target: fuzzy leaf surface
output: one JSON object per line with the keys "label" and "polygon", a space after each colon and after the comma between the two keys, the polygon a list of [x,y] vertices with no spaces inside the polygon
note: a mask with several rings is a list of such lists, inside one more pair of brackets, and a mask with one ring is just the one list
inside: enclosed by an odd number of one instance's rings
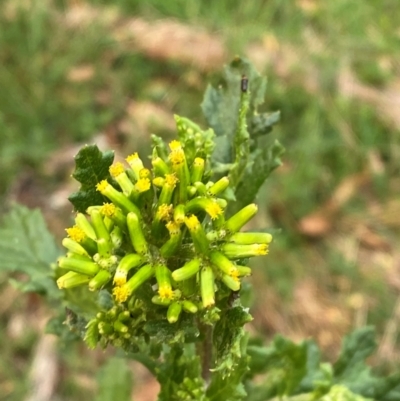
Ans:
{"label": "fuzzy leaf surface", "polygon": [[20,205],[14,205],[8,214],[4,217],[0,231],[0,248],[1,262],[0,269],[12,272],[21,272],[26,274],[29,278],[27,282],[18,281],[12,281],[20,290],[27,292],[37,292],[47,296],[49,299],[61,299],[61,293],[58,289],[54,281],[54,271],[50,268],[51,263],[55,262],[60,253],[53,237],[48,230],[40,210],[32,210]]}
{"label": "fuzzy leaf surface", "polygon": [[68,198],[73,205],[76,211],[84,213],[89,206],[100,205],[108,200],[96,190],[96,184],[103,180],[110,178],[109,172],[109,168],[114,159],[114,152],[112,151],[101,152],[96,145],[85,145],[78,153],[75,157],[75,170],[72,175],[81,185],[79,191],[75,192]]}

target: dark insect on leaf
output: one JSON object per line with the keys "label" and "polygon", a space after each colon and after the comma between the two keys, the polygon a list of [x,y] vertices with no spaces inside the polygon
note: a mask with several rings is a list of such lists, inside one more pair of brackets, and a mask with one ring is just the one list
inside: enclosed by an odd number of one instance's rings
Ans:
{"label": "dark insect on leaf", "polygon": [[242,75],[241,82],[241,91],[243,92],[247,92],[248,88],[248,78],[244,75]]}

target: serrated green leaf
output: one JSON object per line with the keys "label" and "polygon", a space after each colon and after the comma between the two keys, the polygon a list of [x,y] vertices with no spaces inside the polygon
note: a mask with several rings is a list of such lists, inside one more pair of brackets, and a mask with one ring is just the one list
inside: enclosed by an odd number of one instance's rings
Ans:
{"label": "serrated green leaf", "polygon": [[340,355],[338,360],[334,365],[334,378],[335,382],[346,386],[353,392],[375,400],[390,401],[399,399],[400,391],[400,371],[385,377],[378,377],[373,375],[369,366],[365,364],[365,359],[369,357],[375,350],[377,345],[375,339],[375,331],[373,327],[369,326],[354,331],[344,339]]}
{"label": "serrated green leaf", "polygon": [[235,369],[231,370],[229,377],[223,371],[217,371],[212,374],[211,382],[207,390],[206,394],[210,401],[239,401],[244,399],[247,394],[243,382],[243,378],[248,370],[249,358],[246,354],[246,350],[248,337],[246,334],[240,338],[240,345],[239,353],[243,356],[236,361]]}
{"label": "serrated green leaf", "polygon": [[82,184],[78,192],[75,192],[68,198],[73,205],[76,211],[84,213],[89,206],[96,205],[100,205],[107,201],[96,189],[96,184],[103,180],[110,178],[109,172],[109,168],[114,159],[114,152],[112,151],[101,152],[96,145],[87,145],[81,149],[75,157],[75,170],[72,176]]}
{"label": "serrated green leaf", "polygon": [[223,376],[225,375],[229,376],[236,367],[240,360],[244,356],[241,352],[241,343],[242,339],[246,334],[243,328],[244,325],[252,320],[252,316],[248,313],[248,309],[244,308],[241,306],[236,306],[227,310],[222,314],[220,319],[215,326],[213,336],[213,340],[216,356],[216,366],[212,371],[219,371]]}
{"label": "serrated green leaf", "polygon": [[229,214],[232,214],[241,209],[250,203],[253,202],[260,188],[273,170],[280,166],[282,163],[280,158],[285,151],[282,145],[276,140],[271,144],[266,145],[262,148],[257,150],[252,157],[253,157],[252,162],[248,163],[247,167],[237,187],[235,195],[236,195],[237,201],[231,204],[229,210]]}
{"label": "serrated green leaf", "polygon": [[251,117],[250,124],[250,129],[252,133],[253,138],[257,136],[265,135],[272,131],[273,127],[280,119],[280,111],[275,111],[277,112],[265,113],[257,114]]}
{"label": "serrated green leaf", "polygon": [[157,378],[161,385],[161,390],[157,401],[189,401],[193,400],[200,401],[208,401],[205,395],[205,383],[201,376],[201,369],[199,357],[195,355],[195,347],[192,345],[184,348],[176,344],[169,349],[165,349],[164,360],[158,367],[156,374]]}
{"label": "serrated green leaf", "polygon": [[0,231],[0,250],[1,262],[0,269],[8,271],[16,271],[25,273],[29,278],[27,282],[13,282],[23,291],[34,291],[45,295],[51,299],[61,299],[61,294],[56,285],[54,279],[54,272],[50,266],[56,260],[60,253],[53,237],[49,232],[40,210],[32,210],[20,205],[15,205],[4,218]]}
{"label": "serrated green leaf", "polygon": [[106,363],[100,370],[98,376],[98,394],[95,400],[98,401],[130,401],[132,388],[133,385],[132,374],[127,364],[127,360],[122,358],[112,357]]}
{"label": "serrated green leaf", "polygon": [[[201,107],[208,123],[213,129],[217,135],[216,142],[216,150],[213,156],[214,163],[232,163],[234,159],[234,139],[237,129],[241,95],[240,82],[243,75],[247,76],[249,83],[249,89],[250,97],[249,102],[248,125],[251,129],[250,121],[258,106],[263,103],[266,89],[266,79],[260,76],[254,67],[248,60],[237,57],[229,65],[224,67],[222,74],[216,82],[207,86]],[[250,136],[253,134],[250,129]]]}

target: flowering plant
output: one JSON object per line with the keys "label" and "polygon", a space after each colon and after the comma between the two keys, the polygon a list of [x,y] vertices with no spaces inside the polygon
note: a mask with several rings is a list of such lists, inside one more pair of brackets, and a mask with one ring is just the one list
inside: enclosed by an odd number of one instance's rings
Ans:
{"label": "flowering plant", "polygon": [[[248,265],[250,258],[267,254],[273,236],[264,230],[249,231],[245,225],[258,213],[254,201],[259,189],[271,172],[279,165],[283,147],[276,141],[271,141],[267,135],[279,118],[279,113],[257,113],[265,93],[265,81],[247,61],[237,58],[225,69],[219,84],[208,87],[202,107],[211,129],[204,130],[187,118],[175,116],[178,138],[166,145],[160,137],[152,136],[152,151],[149,161],[133,152],[124,162],[114,162],[113,152],[102,152],[95,146],[86,146],[77,154],[74,176],[81,184],[81,188],[69,197],[76,211],[74,226],[66,229],[67,235],[62,241],[65,250],[50,270],[48,266],[60,252],[47,232],[40,214],[17,207],[9,214],[0,233],[0,252],[5,255],[3,266],[9,270],[24,270],[30,277],[30,282],[18,285],[22,290],[43,293],[58,309],[58,315],[50,322],[48,330],[59,335],[66,342],[82,337],[90,348],[113,346],[122,350],[125,356],[143,363],[157,378],[161,386],[159,400],[235,401],[239,400],[260,401],[284,397],[291,400],[339,400],[358,401],[372,399],[387,401],[400,400],[400,372],[381,379],[373,376],[363,360],[375,349],[374,334],[371,327],[359,329],[346,338],[336,364],[322,364],[317,346],[312,340],[296,344],[278,335],[268,347],[249,337],[243,326],[252,320],[248,307],[242,306],[241,295],[249,290],[244,279],[253,271]],[[115,385],[117,373],[104,375],[102,388],[112,388],[112,399],[129,400],[130,380]],[[124,371],[123,359],[110,369]],[[264,378],[257,384],[252,380],[256,376]]]}

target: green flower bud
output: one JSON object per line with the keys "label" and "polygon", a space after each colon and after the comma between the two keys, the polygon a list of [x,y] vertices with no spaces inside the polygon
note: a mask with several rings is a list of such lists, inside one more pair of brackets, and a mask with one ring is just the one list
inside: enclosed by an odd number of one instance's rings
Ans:
{"label": "green flower bud", "polygon": [[92,291],[98,290],[100,289],[111,280],[111,273],[106,270],[100,270],[96,275],[95,277],[90,280],[89,285],[89,290]]}
{"label": "green flower bud", "polygon": [[225,285],[233,291],[238,291],[240,288],[240,282],[238,278],[236,277],[232,277],[231,275],[223,274],[222,276],[222,280]]}
{"label": "green flower bud", "polygon": [[118,191],[110,184],[105,180],[104,180],[96,185],[96,189],[103,195],[109,199],[125,213],[134,212],[140,216],[140,212],[136,205],[129,200],[125,195]]}
{"label": "green flower bud", "polygon": [[71,252],[76,254],[86,256],[90,258],[90,256],[84,247],[75,241],[69,238],[64,238],[62,241],[62,245],[66,248]]}
{"label": "green flower bud", "polygon": [[247,266],[237,265],[236,265],[238,273],[238,276],[241,277],[249,276],[253,273],[252,272],[251,268]]}
{"label": "green flower bud", "polygon": [[201,271],[200,276],[200,283],[202,303],[205,308],[211,307],[215,304],[215,300],[214,277],[213,269],[209,266],[204,266]]}
{"label": "green flower bud", "polygon": [[123,333],[127,333],[129,330],[128,326],[127,326],[119,320],[116,320],[113,325],[114,329],[118,332]]}
{"label": "green flower bud", "polygon": [[165,177],[165,181],[158,199],[158,206],[160,206],[164,204],[170,204],[174,190],[178,181],[178,179],[175,174],[167,174]]}
{"label": "green flower bud", "polygon": [[104,203],[102,207],[99,209],[101,214],[104,216],[109,218],[114,221],[114,222],[122,231],[126,230],[126,217],[123,213],[120,208],[116,207],[114,204],[110,203]]}
{"label": "green flower bud", "polygon": [[113,334],[114,332],[114,330],[112,326],[108,323],[104,322],[100,322],[98,325],[99,333],[103,335],[108,335],[108,336]]}
{"label": "green flower bud", "polygon": [[120,248],[123,242],[123,235],[122,231],[119,226],[115,226],[117,227],[114,227],[110,234],[111,241],[114,248]]}
{"label": "green flower bud", "polygon": [[166,164],[164,160],[157,156],[158,157],[153,158],[152,161],[153,168],[154,174],[158,177],[164,177],[165,175],[170,173],[170,169],[168,165]]}
{"label": "green flower bud", "polygon": [[118,316],[118,320],[120,320],[122,322],[127,322],[131,319],[130,312],[128,311],[125,311],[121,312]]}
{"label": "green flower bud", "polygon": [[70,271],[65,274],[57,279],[57,285],[59,289],[66,289],[75,287],[86,284],[90,281],[90,277],[86,275],[74,272],[75,271]]}
{"label": "green flower bud", "polygon": [[132,191],[134,187],[134,186],[132,182],[127,175],[125,171],[125,169],[122,163],[118,162],[110,166],[109,171],[111,175],[118,183],[123,191],[123,194],[128,197]]}
{"label": "green flower bud", "polygon": [[155,177],[152,182],[154,186],[159,187],[157,188],[161,188],[163,187],[165,183],[165,179],[161,177]]}
{"label": "green flower bud", "polygon": [[148,264],[139,269],[124,285],[120,286],[114,287],[113,292],[116,302],[121,303],[126,301],[133,292],[154,275],[154,269],[152,265]]}
{"label": "green flower bud", "polygon": [[180,225],[184,223],[185,215],[185,206],[186,205],[180,204],[176,206],[174,210],[173,217],[175,222]]}
{"label": "green flower bud", "polygon": [[112,246],[111,242],[110,242],[103,238],[101,238],[97,240],[97,246],[99,255],[104,259],[108,259],[108,258],[111,254]]}
{"label": "green flower bud", "polygon": [[238,212],[226,221],[225,226],[226,229],[232,233],[234,233],[240,230],[257,212],[258,208],[256,204],[250,204],[245,207]]}
{"label": "green flower bud", "polygon": [[119,286],[120,286],[126,283],[127,277],[128,272],[133,268],[140,266],[145,260],[145,258],[137,254],[128,254],[122,258],[116,270],[114,277],[114,283]]}
{"label": "green flower bud", "polygon": [[203,158],[197,157],[194,160],[191,171],[191,183],[200,182],[201,182],[203,176],[205,164],[205,160]]}
{"label": "green flower bud", "polygon": [[200,211],[204,211],[210,216],[212,220],[214,220],[223,215],[223,211],[219,204],[214,199],[205,197],[196,197],[188,202],[185,209],[187,213],[192,213]]}
{"label": "green flower bud", "polygon": [[164,306],[168,306],[171,304],[172,300],[173,299],[168,298],[164,298],[158,295],[156,295],[152,297],[152,303],[156,304],[157,305]]}
{"label": "green flower bud", "polygon": [[229,237],[228,241],[231,242],[238,244],[244,245],[261,244],[269,244],[272,240],[272,235],[268,233],[245,232],[244,233],[238,232],[240,233],[236,233]]}
{"label": "green flower bud", "polygon": [[190,183],[190,177],[185,155],[185,153],[179,141],[174,140],[169,144],[171,151],[169,155],[169,159],[172,165],[173,170],[176,174],[179,180],[178,191],[178,199],[179,203],[185,203],[187,199],[187,188]]}
{"label": "green flower bud", "polygon": [[204,183],[198,181],[198,182],[193,183],[193,185],[196,189],[199,194],[199,195],[204,196],[208,195],[207,194],[207,189]]}
{"label": "green flower bud", "polygon": [[208,193],[211,195],[216,195],[219,193],[224,191],[229,185],[229,178],[227,177],[223,177],[215,183],[209,188],[208,189]]}
{"label": "green flower bud", "polygon": [[225,274],[233,276],[237,275],[237,269],[234,263],[227,258],[226,256],[221,253],[217,251],[213,251],[210,255],[210,260],[214,266],[218,268],[220,270]]}
{"label": "green flower bud", "polygon": [[139,156],[138,157],[138,153],[133,153],[135,154],[132,154],[125,159],[128,163],[133,171],[137,180],[141,179],[140,178],[140,172],[144,167],[143,163]]}
{"label": "green flower bud", "polygon": [[172,324],[178,321],[180,314],[182,310],[182,306],[181,303],[175,302],[173,302],[168,308],[167,314],[167,318],[168,322]]}
{"label": "green flower bud", "polygon": [[92,224],[96,234],[97,239],[101,239],[101,238],[109,242],[111,246],[111,241],[109,232],[105,226],[103,218],[99,210],[93,210],[91,213]]}
{"label": "green flower bud", "polygon": [[155,274],[158,285],[158,293],[161,298],[166,299],[173,299],[173,293],[171,285],[171,273],[169,269],[165,266],[160,264],[155,266]]}
{"label": "green flower bud", "polygon": [[268,244],[262,244],[242,245],[231,243],[227,243],[222,246],[222,250],[227,257],[233,259],[245,258],[249,257],[265,255],[268,254]]}
{"label": "green flower bud", "polygon": [[87,237],[91,238],[92,240],[96,240],[96,235],[94,230],[91,224],[83,213],[78,213],[75,218],[75,222],[77,226],[83,230]]}
{"label": "green flower bud", "polygon": [[172,277],[175,281],[179,282],[180,281],[186,280],[195,275],[200,271],[201,263],[201,259],[197,258],[194,259],[188,262],[182,267],[172,272]]}
{"label": "green flower bud", "polygon": [[195,247],[198,252],[207,255],[209,251],[209,242],[203,229],[198,219],[194,214],[190,216],[185,218],[185,223],[188,228],[192,238]]}
{"label": "green flower bud", "polygon": [[193,302],[186,300],[182,302],[182,304],[183,310],[189,313],[196,314],[198,310],[198,308]]}
{"label": "green flower bud", "polygon": [[197,191],[197,188],[193,186],[188,186],[187,189],[188,197],[191,198],[196,195]]}
{"label": "green flower bud", "polygon": [[175,254],[181,243],[182,234],[178,227],[178,231],[174,234],[171,234],[171,235],[168,241],[164,243],[164,245],[160,248],[160,252],[161,256],[165,258],[169,258],[173,256]]}
{"label": "green flower bud", "polygon": [[143,255],[148,252],[148,246],[142,230],[140,222],[139,215],[133,212],[127,214],[127,222],[129,234],[131,241],[132,245],[136,252]]}
{"label": "green flower bud", "polygon": [[58,264],[60,268],[67,269],[74,272],[88,275],[89,276],[94,276],[101,268],[95,263],[91,261],[85,261],[85,260],[63,257],[58,258]]}

